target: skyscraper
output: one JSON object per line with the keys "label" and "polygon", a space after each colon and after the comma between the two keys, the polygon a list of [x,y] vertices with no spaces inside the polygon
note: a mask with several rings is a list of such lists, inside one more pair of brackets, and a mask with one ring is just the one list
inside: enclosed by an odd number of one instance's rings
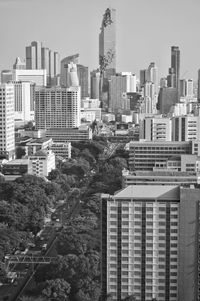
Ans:
{"label": "skyscraper", "polygon": [[101,68],[104,72],[105,70],[107,74],[107,76],[112,75],[114,75],[116,71],[116,10],[112,8],[107,8],[103,16],[102,24],[101,27],[101,31],[99,35],[99,64]]}
{"label": "skyscraper", "polygon": [[178,46],[172,46],[171,49],[171,68],[173,68],[174,78],[174,82],[172,87],[176,88],[179,92],[179,88],[180,72],[180,51]]}
{"label": "skyscraper", "polygon": [[[109,111],[117,113],[118,112],[122,112],[125,108],[123,104],[123,95],[130,92],[136,92],[136,76],[130,72],[124,72],[111,76],[109,83]],[[130,105],[129,108],[130,110]]]}
{"label": "skyscraper", "polygon": [[42,43],[38,41],[35,41],[31,42],[31,45],[26,47],[26,69],[42,69],[42,65],[41,53]]}
{"label": "skyscraper", "polygon": [[9,83],[7,84],[1,84],[0,87],[0,157],[9,159],[13,159],[15,155],[15,146],[14,125],[14,88],[13,84]]}
{"label": "skyscraper", "polygon": [[30,70],[31,69],[45,69],[46,71],[47,81],[47,85],[49,86],[53,86],[58,84],[58,76],[60,73],[60,58],[58,52],[55,52],[46,47],[42,47],[42,43],[34,41],[35,42],[31,42],[31,46],[27,46],[26,49],[26,69]]}

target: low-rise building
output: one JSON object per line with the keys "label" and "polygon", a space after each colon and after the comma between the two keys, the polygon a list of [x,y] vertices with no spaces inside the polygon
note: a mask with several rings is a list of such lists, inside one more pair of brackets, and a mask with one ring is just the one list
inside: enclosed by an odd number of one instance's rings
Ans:
{"label": "low-rise building", "polygon": [[58,142],[65,143],[71,141],[80,141],[91,140],[92,138],[92,130],[89,126],[85,125],[82,125],[78,128],[56,128],[48,129],[46,132],[46,137],[48,138],[52,138],[53,142]]}
{"label": "low-rise building", "polygon": [[60,157],[64,159],[70,159],[71,157],[71,142],[61,143],[63,142],[55,142],[51,145],[50,149],[54,152],[56,157]]}
{"label": "low-rise building", "polygon": [[29,156],[28,173],[33,175],[40,176],[48,176],[50,172],[56,168],[55,163],[55,154],[50,150],[43,150],[45,149],[37,151],[34,155]]}

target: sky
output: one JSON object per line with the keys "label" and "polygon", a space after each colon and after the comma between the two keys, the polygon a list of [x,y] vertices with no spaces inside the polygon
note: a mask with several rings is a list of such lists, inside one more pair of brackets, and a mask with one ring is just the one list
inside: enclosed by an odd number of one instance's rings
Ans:
{"label": "sky", "polygon": [[106,8],[110,6],[116,8],[117,14],[117,48],[116,55],[118,72],[125,71],[130,71],[139,76],[139,70],[147,68],[150,62],[155,62],[158,67],[160,77],[166,77],[170,66],[170,46],[179,46],[181,53],[181,78],[190,78],[197,79],[197,72],[200,67],[200,19],[199,15],[200,9],[200,0],[80,0],[0,0],[0,70],[11,68],[17,56],[25,58],[25,46],[30,45],[31,41],[37,40],[42,42],[44,46],[60,53],[61,59],[75,53],[80,53],[80,63],[88,67],[92,70],[98,67],[98,39],[102,18]]}

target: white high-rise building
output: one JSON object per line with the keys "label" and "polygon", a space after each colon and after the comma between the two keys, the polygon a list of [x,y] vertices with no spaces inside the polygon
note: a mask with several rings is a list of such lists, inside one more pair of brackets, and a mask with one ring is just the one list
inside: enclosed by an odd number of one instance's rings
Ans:
{"label": "white high-rise building", "polygon": [[36,70],[32,69],[31,70],[15,69],[17,70],[13,70],[13,80],[16,81],[29,81],[34,83],[38,86],[46,86],[47,84],[47,74],[45,69],[40,69]]}
{"label": "white high-rise building", "polygon": [[126,93],[132,92],[136,92],[136,75],[131,73],[132,72],[123,72],[116,75],[111,76],[111,78],[109,84],[109,90],[110,94],[109,101],[109,108],[111,112],[116,112],[124,109],[123,104],[123,99],[124,99],[123,95]]}
{"label": "white high-rise building", "polygon": [[15,147],[14,126],[14,88],[13,84],[9,83],[8,84],[4,84],[0,85],[0,155],[4,157],[4,156],[9,160],[14,158],[15,154]]}
{"label": "white high-rise building", "polygon": [[[33,97],[31,91],[32,93],[32,83],[30,82],[20,82],[22,81],[14,82],[13,80],[14,89],[15,109],[15,120],[18,121],[26,122],[32,120],[34,117],[34,111],[31,104],[33,100],[32,97]],[[31,110],[32,108],[32,112]]]}
{"label": "white high-rise building", "polygon": [[48,88],[42,88],[35,91],[35,115],[36,129],[41,129],[64,128],[76,128],[80,126],[80,122],[81,118],[80,113],[81,109],[80,88],[78,85],[77,87],[63,88],[58,87]]}

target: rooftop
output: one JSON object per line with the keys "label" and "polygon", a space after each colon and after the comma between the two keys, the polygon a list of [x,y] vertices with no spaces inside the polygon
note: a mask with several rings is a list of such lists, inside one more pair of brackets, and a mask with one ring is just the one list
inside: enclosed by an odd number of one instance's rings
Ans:
{"label": "rooftop", "polygon": [[127,187],[115,193],[116,194],[112,197],[116,200],[119,199],[140,199],[142,200],[148,199],[158,200],[156,199],[167,200],[179,200],[179,186],[161,185],[131,185]]}

